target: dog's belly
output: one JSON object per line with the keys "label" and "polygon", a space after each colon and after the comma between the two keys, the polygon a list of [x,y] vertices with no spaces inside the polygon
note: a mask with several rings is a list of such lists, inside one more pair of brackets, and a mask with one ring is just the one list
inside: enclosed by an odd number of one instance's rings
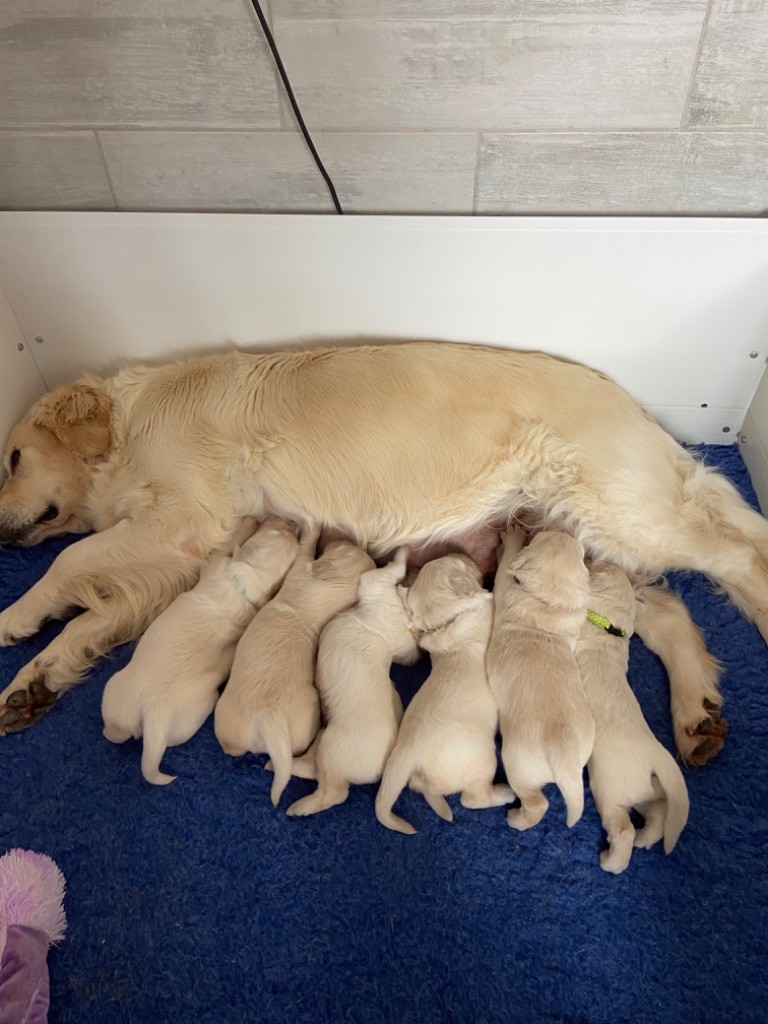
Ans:
{"label": "dog's belly", "polygon": [[[479,526],[456,534],[442,540],[409,545],[408,568],[419,568],[431,561],[445,555],[458,552],[468,555],[477,565],[484,575],[495,573],[497,566],[497,550],[500,542],[498,533],[505,525],[505,521],[497,518]],[[346,537],[343,531],[332,528],[325,528],[322,533],[319,545],[321,551],[328,542]],[[381,559],[384,561],[395,552],[390,552]]]}

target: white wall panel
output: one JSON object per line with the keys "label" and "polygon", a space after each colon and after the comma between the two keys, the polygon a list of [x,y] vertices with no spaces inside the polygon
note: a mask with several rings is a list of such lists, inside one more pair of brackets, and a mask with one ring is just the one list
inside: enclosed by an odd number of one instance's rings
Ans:
{"label": "white wall panel", "polygon": [[105,372],[126,361],[172,358],[195,349],[235,345],[256,348],[300,339],[354,335],[435,338],[542,350],[590,364],[615,377],[682,440],[734,441],[768,355],[768,221],[749,220],[546,218],[357,217],[78,213],[1,213],[0,218],[0,276],[26,338],[44,337],[34,353],[47,384],[56,385],[87,369]]}

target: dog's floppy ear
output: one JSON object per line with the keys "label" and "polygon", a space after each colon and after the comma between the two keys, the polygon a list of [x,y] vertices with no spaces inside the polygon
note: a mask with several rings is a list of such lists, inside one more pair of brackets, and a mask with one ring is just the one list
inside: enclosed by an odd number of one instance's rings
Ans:
{"label": "dog's floppy ear", "polygon": [[34,410],[33,423],[37,426],[50,430],[63,445],[81,456],[92,457],[103,455],[110,446],[111,402],[102,389],[100,381],[96,377],[55,388],[41,399]]}

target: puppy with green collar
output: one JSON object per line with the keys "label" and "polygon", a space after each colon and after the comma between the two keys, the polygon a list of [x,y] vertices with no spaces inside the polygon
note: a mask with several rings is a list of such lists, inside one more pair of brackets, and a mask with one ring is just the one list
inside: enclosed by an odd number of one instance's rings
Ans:
{"label": "puppy with green collar", "polygon": [[[683,776],[672,756],[655,738],[627,681],[629,635],[634,631],[636,612],[635,592],[626,575],[616,565],[601,563],[592,566],[590,572],[590,604],[593,614],[583,622],[576,650],[576,657],[590,709],[596,725],[595,744],[588,763],[590,787],[610,845],[600,856],[600,866],[608,872],[619,873],[627,868],[634,847],[648,848],[663,838],[665,854],[672,851],[687,821],[689,800]],[[628,814],[634,808],[645,818],[645,826],[636,832]]]}

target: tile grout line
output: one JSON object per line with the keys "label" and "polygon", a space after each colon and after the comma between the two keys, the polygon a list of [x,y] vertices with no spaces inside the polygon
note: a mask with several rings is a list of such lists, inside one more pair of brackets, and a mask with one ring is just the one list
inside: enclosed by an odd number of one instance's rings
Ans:
{"label": "tile grout line", "polygon": [[101,161],[104,173],[111,195],[115,210],[119,211],[120,207],[117,201],[115,192],[107,164],[98,130],[94,130],[93,133]]}
{"label": "tile grout line", "polygon": [[[506,127],[500,128],[486,127],[421,127],[349,128],[333,127],[311,128],[312,134],[363,135],[475,135],[479,132],[484,135],[554,136],[559,135],[624,135],[723,134],[768,135],[768,126],[761,128],[752,124],[743,125],[672,127],[668,126],[564,127]],[[48,124],[0,125],[0,135],[13,133],[50,135],[99,132],[104,133],[136,133],[157,134],[161,133],[214,134],[220,133],[243,134],[279,134],[285,130],[281,124],[267,126],[239,125],[228,126],[205,124],[192,126],[127,124]]]}
{"label": "tile grout line", "polygon": [[702,54],[705,42],[714,0],[708,0],[707,6],[701,28],[697,48],[692,67],[689,84],[679,124],[679,130],[687,130],[686,126],[690,116],[690,108]]}

